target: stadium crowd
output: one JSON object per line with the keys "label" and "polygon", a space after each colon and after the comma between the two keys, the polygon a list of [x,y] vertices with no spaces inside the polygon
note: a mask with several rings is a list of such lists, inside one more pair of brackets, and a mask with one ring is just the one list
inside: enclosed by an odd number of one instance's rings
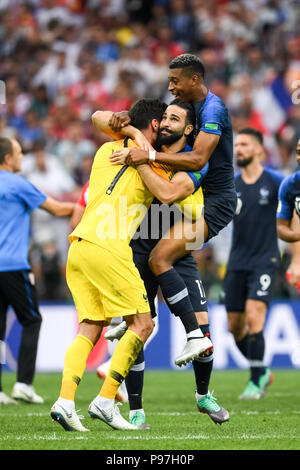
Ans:
{"label": "stadium crowd", "polygon": [[[168,65],[171,59],[184,52],[194,53],[202,59],[206,68],[206,83],[209,89],[224,100],[230,112],[235,133],[241,128],[251,126],[260,130],[264,137],[266,166],[280,170],[287,175],[296,170],[295,150],[300,133],[300,110],[297,83],[300,79],[300,36],[299,32],[300,6],[297,0],[242,0],[238,1],[218,0],[139,0],[0,0],[0,79],[5,85],[5,97],[0,95],[0,136],[18,138],[24,151],[23,174],[41,190],[59,200],[76,201],[84,184],[88,179],[96,149],[109,138],[91,126],[91,116],[96,109],[126,110],[140,97],[156,97],[170,103],[171,97],[168,91]],[[68,245],[67,235],[70,230],[68,219],[55,219],[40,210],[35,213],[33,223],[31,262],[38,281],[40,299],[64,299],[68,297],[64,276]],[[230,246],[231,227],[195,254],[209,300],[218,299]],[[297,295],[285,280],[284,275],[289,256],[289,246],[282,243],[283,261],[274,296],[289,297]]]}

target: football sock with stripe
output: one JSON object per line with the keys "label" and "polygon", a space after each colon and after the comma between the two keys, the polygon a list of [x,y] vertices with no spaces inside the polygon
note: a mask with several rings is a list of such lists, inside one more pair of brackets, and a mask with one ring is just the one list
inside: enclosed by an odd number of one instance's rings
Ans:
{"label": "football sock with stripe", "polygon": [[157,276],[156,278],[161,288],[164,297],[171,311],[174,315],[179,317],[182,322],[189,339],[204,336],[202,332],[199,328],[192,304],[190,300],[187,288],[183,280],[173,267],[171,269]]}
{"label": "football sock with stripe", "polygon": [[[209,386],[210,378],[213,367],[213,354],[209,355],[211,356],[199,357],[192,362],[194,370],[197,392],[200,395],[206,395],[209,390]],[[205,336],[210,337],[209,324],[204,324],[206,325],[201,325],[201,329]]]}
{"label": "football sock with stripe", "polygon": [[145,362],[144,359],[144,349],[142,348],[134,364],[131,368],[128,374],[125,379],[126,387],[128,394],[128,398],[130,410],[137,410],[142,409],[142,395],[144,379]]}
{"label": "football sock with stripe", "polygon": [[65,356],[65,360],[60,395],[60,397],[69,400],[74,401],[77,388],[80,382],[86,367],[86,363],[89,355],[94,346],[92,342],[86,337],[82,335],[77,335],[75,339],[68,349]]}
{"label": "football sock with stripe", "polygon": [[241,340],[237,341],[235,339],[235,342],[238,348],[245,358],[248,358],[248,348],[249,334],[247,333]]}
{"label": "football sock with stripe", "polygon": [[109,371],[101,389],[99,395],[107,399],[114,399],[121,384],[131,368],[144,344],[141,338],[136,333],[129,329],[128,329],[118,343],[112,357]]}
{"label": "football sock with stripe", "polygon": [[250,365],[250,380],[254,382],[257,385],[259,385],[259,377],[265,373],[266,368],[263,361],[264,357],[265,346],[265,342],[263,332],[262,330],[261,332],[249,335],[248,350],[248,358]]}

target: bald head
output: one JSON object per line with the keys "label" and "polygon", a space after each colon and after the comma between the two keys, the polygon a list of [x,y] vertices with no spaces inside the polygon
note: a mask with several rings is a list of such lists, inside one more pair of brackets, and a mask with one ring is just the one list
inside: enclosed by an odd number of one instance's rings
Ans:
{"label": "bald head", "polygon": [[23,156],[22,149],[19,143],[16,139],[12,139],[0,137],[0,168],[15,173],[21,171],[21,165]]}

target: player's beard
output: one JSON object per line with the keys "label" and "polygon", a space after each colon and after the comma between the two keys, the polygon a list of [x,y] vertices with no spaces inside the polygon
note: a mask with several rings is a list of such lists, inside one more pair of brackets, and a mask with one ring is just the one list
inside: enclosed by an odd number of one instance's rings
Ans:
{"label": "player's beard", "polygon": [[165,127],[161,129],[159,131],[157,140],[157,144],[161,146],[162,145],[170,145],[177,141],[183,136],[184,130],[180,131],[173,131],[167,130],[167,133],[168,134],[161,134],[161,131],[164,130],[166,131]]}
{"label": "player's beard", "polygon": [[238,159],[236,159],[237,166],[242,167],[240,168],[244,168],[248,166],[253,160],[253,156],[250,157],[241,159],[236,158]]}

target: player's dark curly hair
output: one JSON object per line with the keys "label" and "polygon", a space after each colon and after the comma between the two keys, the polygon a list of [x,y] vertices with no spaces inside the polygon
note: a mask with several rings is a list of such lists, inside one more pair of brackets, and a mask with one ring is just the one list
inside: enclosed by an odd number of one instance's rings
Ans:
{"label": "player's dark curly hair", "polygon": [[168,105],[176,105],[180,107],[186,111],[186,125],[190,124],[194,126],[195,126],[196,122],[196,117],[194,108],[192,104],[181,100],[179,99],[175,99]]}
{"label": "player's dark curly hair", "polygon": [[254,128],[250,127],[246,127],[248,128],[245,128],[238,130],[237,134],[243,134],[250,135],[256,139],[262,146],[263,144],[263,137],[262,133],[258,130]]}
{"label": "player's dark curly hair", "polygon": [[205,68],[203,63],[199,57],[193,54],[186,53],[180,55],[176,57],[170,62],[169,67],[171,69],[184,69],[190,76],[196,74],[202,79],[204,79],[205,73]]}
{"label": "player's dark curly hair", "polygon": [[132,105],[129,111],[129,113],[131,120],[131,125],[141,130],[145,130],[153,119],[156,119],[160,122],[167,105],[158,99],[141,99]]}
{"label": "player's dark curly hair", "polygon": [[0,164],[3,164],[5,155],[9,154],[12,155],[13,153],[13,148],[11,140],[8,138],[0,137]]}

